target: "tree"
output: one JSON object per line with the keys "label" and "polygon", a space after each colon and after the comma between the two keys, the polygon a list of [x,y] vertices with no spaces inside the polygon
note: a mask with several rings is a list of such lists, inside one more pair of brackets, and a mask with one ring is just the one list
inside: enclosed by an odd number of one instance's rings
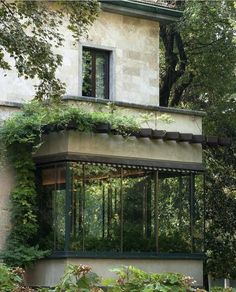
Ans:
{"label": "tree", "polygon": [[236,100],[234,96],[230,96],[217,100],[213,103],[208,103],[208,111],[211,115],[206,116],[204,128],[213,135],[225,135],[232,138],[232,145],[228,147],[206,149],[205,152],[207,170],[206,207],[206,220],[207,224],[206,243],[207,253],[208,257],[207,262],[207,270],[215,277],[236,278],[236,216],[236,157]]}
{"label": "tree", "polygon": [[[62,18],[69,17],[69,23],[68,27],[72,32],[76,41],[81,35],[87,32],[88,26],[94,21],[98,14],[99,6],[97,0],[77,1],[30,1],[18,0],[14,1],[0,0],[0,69],[9,70],[15,66],[19,76],[32,79],[36,78],[40,80],[36,87],[36,99],[44,99],[50,97],[53,99],[58,99],[64,93],[65,87],[63,83],[56,77],[56,70],[62,63],[62,56],[54,52],[54,48],[62,46],[64,38],[61,32]],[[14,65],[9,64],[14,59]]]}
{"label": "tree", "polygon": [[163,52],[161,72],[160,103],[163,106],[182,106],[193,105],[196,101],[213,99],[233,92],[235,88],[236,46],[235,38],[234,21],[236,14],[236,10],[233,1],[210,1],[212,0],[196,1],[185,0],[183,1],[171,1],[175,3],[176,7],[183,10],[183,16],[179,24],[172,24],[170,25],[162,24],[160,30]]}
{"label": "tree", "polygon": [[204,119],[204,132],[212,135],[232,137],[232,145],[228,147],[209,148],[204,150],[206,166],[206,239],[207,263],[207,272],[216,277],[236,278],[236,232],[236,175],[235,171],[236,167],[235,155],[236,151],[236,99],[234,94],[236,90],[235,82],[236,62],[235,18],[236,9],[234,1],[194,1],[186,0],[184,1],[171,1],[178,8],[183,10],[183,17],[178,25],[161,25],[162,53],[160,103],[164,106],[182,106],[206,111],[207,115]]}

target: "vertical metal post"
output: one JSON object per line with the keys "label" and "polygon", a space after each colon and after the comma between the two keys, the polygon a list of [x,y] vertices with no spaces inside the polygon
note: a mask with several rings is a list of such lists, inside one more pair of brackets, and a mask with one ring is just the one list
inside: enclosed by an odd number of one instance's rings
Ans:
{"label": "vertical metal post", "polygon": [[66,165],[66,198],[65,203],[66,201],[65,208],[65,251],[68,251],[69,249],[70,236],[71,228],[71,201],[71,174],[69,162],[67,162]]}
{"label": "vertical metal post", "polygon": [[[57,190],[57,169],[55,164],[54,166],[54,193],[52,193],[52,222],[53,234],[53,238],[54,250],[58,249],[57,248],[57,234],[56,230],[57,220],[56,200]],[[65,214],[66,216],[66,213]]]}
{"label": "vertical metal post", "polygon": [[190,226],[191,244],[191,252],[194,252],[195,247],[194,240],[194,207],[195,189],[195,176],[192,172],[190,175]]}
{"label": "vertical metal post", "polygon": [[204,253],[206,249],[206,241],[205,243],[206,239],[206,173],[204,173],[203,176],[203,249]]}
{"label": "vertical metal post", "polygon": [[155,222],[154,227],[155,241],[156,251],[158,254],[159,250],[159,220],[158,215],[159,207],[158,209],[159,193],[160,189],[159,184],[159,172],[157,171],[155,171],[154,176],[154,214]]}
{"label": "vertical metal post", "polygon": [[178,178],[179,185],[179,189],[178,196],[179,196],[178,201],[178,217],[180,228],[182,228],[183,224],[182,215],[183,217],[183,181],[182,172]]}
{"label": "vertical metal post", "polygon": [[146,188],[146,184],[144,184],[143,189],[143,211],[142,209],[143,213],[143,225],[142,223],[143,238],[146,238],[147,234],[147,197]]}
{"label": "vertical metal post", "polygon": [[103,184],[102,191],[102,236],[104,239],[105,235],[105,187]]}
{"label": "vertical metal post", "polygon": [[111,190],[110,185],[107,190],[107,236],[109,239],[110,235],[110,231],[111,219]]}
{"label": "vertical metal post", "polygon": [[85,215],[85,166],[83,163],[82,168],[82,174],[83,172],[82,177],[83,177],[82,182],[82,251],[86,250],[85,249],[85,221],[84,223]]}
{"label": "vertical metal post", "polygon": [[120,179],[121,177],[120,184],[120,207],[121,205],[120,212],[120,252],[123,252],[123,247],[124,249],[123,245],[124,237],[123,239],[124,233],[123,235],[124,231],[124,208],[123,191],[123,168],[121,168],[121,174]]}

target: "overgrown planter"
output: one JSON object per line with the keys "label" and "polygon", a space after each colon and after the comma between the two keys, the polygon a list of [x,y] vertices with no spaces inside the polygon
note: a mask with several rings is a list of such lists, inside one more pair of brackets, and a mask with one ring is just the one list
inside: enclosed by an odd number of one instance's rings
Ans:
{"label": "overgrown planter", "polygon": [[209,146],[217,146],[218,144],[218,137],[216,136],[207,136],[206,139],[206,144]]}
{"label": "overgrown planter", "polygon": [[179,132],[166,132],[166,133],[163,139],[169,141],[178,141],[179,139]]}
{"label": "overgrown planter", "polygon": [[232,142],[232,140],[230,138],[226,137],[219,137],[218,141],[220,146],[230,146]]}
{"label": "overgrown planter", "polygon": [[166,131],[162,130],[152,130],[152,139],[163,139],[166,133]]}
{"label": "overgrown planter", "polygon": [[188,142],[192,141],[192,138],[193,134],[189,133],[179,133],[179,142]]}
{"label": "overgrown planter", "polygon": [[56,125],[54,124],[46,124],[48,125],[43,125],[42,128],[42,132],[45,134],[49,134],[50,132],[54,132],[55,130]]}
{"label": "overgrown planter", "polygon": [[76,121],[72,120],[68,122],[67,127],[68,130],[76,130],[77,129],[77,125]]}
{"label": "overgrown planter", "polygon": [[108,123],[96,123],[93,127],[94,132],[99,133],[109,133],[111,130],[111,125]]}
{"label": "overgrown planter", "polygon": [[206,140],[205,136],[203,135],[194,135],[193,134],[192,139],[190,143],[197,143],[204,144]]}
{"label": "overgrown planter", "polygon": [[147,138],[151,138],[152,136],[152,129],[150,128],[141,128],[139,132],[139,137]]}

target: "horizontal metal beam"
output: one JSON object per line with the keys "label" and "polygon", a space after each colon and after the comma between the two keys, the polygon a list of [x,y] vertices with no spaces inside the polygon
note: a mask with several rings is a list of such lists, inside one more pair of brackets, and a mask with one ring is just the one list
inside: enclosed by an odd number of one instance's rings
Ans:
{"label": "horizontal metal beam", "polygon": [[35,157],[34,159],[37,164],[45,164],[51,162],[70,161],[74,161],[92,163],[96,163],[113,164],[119,166],[125,166],[129,167],[130,166],[139,167],[145,169],[165,171],[170,172],[168,171],[173,171],[200,172],[204,171],[204,166],[200,163],[194,163],[174,161],[157,160],[143,159],[137,159],[126,157],[116,157],[95,155],[80,153],[59,153],[57,154],[42,156]]}
{"label": "horizontal metal beam", "polygon": [[169,260],[202,260],[206,257],[204,253],[166,253],[144,252],[122,252],[124,253],[116,252],[77,252],[63,251],[61,252],[55,252],[46,259],[55,258],[90,258],[111,259],[151,259],[156,260],[160,259]]}

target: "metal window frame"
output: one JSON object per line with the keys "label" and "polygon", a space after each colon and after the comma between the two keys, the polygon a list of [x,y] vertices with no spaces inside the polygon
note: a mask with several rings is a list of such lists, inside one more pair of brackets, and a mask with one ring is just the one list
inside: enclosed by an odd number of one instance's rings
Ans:
{"label": "metal window frame", "polygon": [[[112,51],[107,49],[99,48],[92,46],[84,46],[86,45],[82,46],[82,53],[81,64],[83,67],[83,51],[87,51],[91,53],[92,60],[91,77],[91,86],[92,96],[84,96],[90,98],[90,97],[94,98],[98,98],[96,95],[96,73],[97,75],[96,68],[96,61],[98,54],[103,54],[105,57],[105,63],[104,78],[105,94],[103,99],[105,100],[109,100],[110,98],[110,93],[111,81],[110,83],[111,75],[111,57]],[[83,78],[81,78],[81,93],[83,97],[83,79]]]}

